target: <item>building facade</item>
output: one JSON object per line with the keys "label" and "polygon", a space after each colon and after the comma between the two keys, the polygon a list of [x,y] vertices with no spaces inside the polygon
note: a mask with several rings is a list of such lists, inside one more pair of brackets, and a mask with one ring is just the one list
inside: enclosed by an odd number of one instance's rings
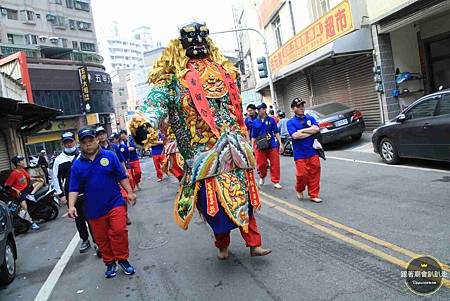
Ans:
{"label": "building facade", "polygon": [[[373,128],[379,125],[382,121],[380,94],[375,88],[373,68],[374,64],[373,48],[370,28],[367,18],[367,9],[365,1],[347,0],[309,0],[305,1],[273,0],[266,0],[258,2],[257,13],[259,20],[259,25],[267,40],[270,55],[268,64],[270,65],[275,89],[275,107],[286,112],[290,112],[289,103],[296,97],[306,99],[309,106],[332,101],[337,101],[354,108],[362,112],[368,128]],[[257,79],[256,90],[267,99],[269,95],[269,85],[267,79]]]}
{"label": "building facade", "polygon": [[44,46],[49,49],[49,55],[51,55],[51,48],[56,47],[71,49],[88,52],[97,52],[97,42],[90,0],[57,0],[53,1],[43,0],[36,0],[32,1],[24,0],[2,0],[0,3],[0,44],[35,45]]}
{"label": "building facade", "polygon": [[379,0],[381,1],[367,1],[369,21],[370,21],[377,64],[381,69],[381,75],[384,92],[382,98],[385,119],[392,119],[403,109],[422,96],[437,91],[442,88],[450,88],[450,2],[442,0],[421,1],[417,0]]}
{"label": "building facade", "polygon": [[145,26],[140,27],[129,33],[122,32],[122,31],[118,22],[113,22],[111,26],[106,31],[105,29],[99,42],[100,51],[105,59],[104,65],[108,71],[128,69],[132,70],[136,70],[144,67],[144,60],[143,53],[152,49],[153,49],[153,42],[150,28]]}

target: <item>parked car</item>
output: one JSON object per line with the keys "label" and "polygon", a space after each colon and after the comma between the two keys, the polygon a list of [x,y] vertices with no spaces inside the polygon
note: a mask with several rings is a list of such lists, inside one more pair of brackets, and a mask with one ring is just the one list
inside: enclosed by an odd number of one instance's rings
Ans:
{"label": "parked car", "polygon": [[450,162],[450,88],[422,97],[409,106],[396,117],[384,125],[379,127],[373,131],[372,142],[375,153],[379,153],[383,161],[389,164],[395,164],[400,162],[402,158],[413,158],[444,161]]}
{"label": "parked car", "polygon": [[361,112],[337,102],[330,102],[313,106],[305,110],[305,113],[315,118],[319,125],[322,138],[321,141],[324,144],[337,141],[349,137],[355,140],[361,139],[362,134],[365,130],[365,123]]}
{"label": "parked car", "polygon": [[7,206],[2,202],[0,202],[0,284],[5,285],[10,283],[14,280],[16,273],[16,268],[17,252],[14,234],[13,233],[14,231],[12,223],[12,219],[9,214]]}

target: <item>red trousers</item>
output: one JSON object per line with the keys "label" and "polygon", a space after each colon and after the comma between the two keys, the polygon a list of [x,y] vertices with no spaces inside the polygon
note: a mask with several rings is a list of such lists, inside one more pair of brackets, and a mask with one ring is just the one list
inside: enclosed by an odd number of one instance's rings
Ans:
{"label": "red trousers", "polygon": [[[257,227],[256,220],[253,214],[249,221],[248,232],[249,233],[245,233],[241,228],[239,228],[242,236],[246,243],[246,247],[256,247],[261,246],[262,242],[261,241],[261,236],[259,232]],[[216,240],[214,245],[218,248],[225,248],[229,246],[230,242],[230,232],[225,232],[227,233],[222,233],[214,236]]]}
{"label": "red trousers", "polygon": [[138,160],[130,162],[130,165],[132,173],[133,179],[136,185],[140,185],[139,184],[141,180],[142,170],[141,172],[140,162],[141,161]]}
{"label": "red trousers", "polygon": [[171,171],[174,176],[175,176],[180,182],[184,175],[184,172],[182,168],[178,165],[176,158],[176,154],[171,154],[170,157],[170,159],[172,163],[172,167]]}
{"label": "red trousers", "polygon": [[308,195],[312,198],[318,198],[320,189],[320,174],[321,170],[320,159],[318,155],[314,155],[312,157],[304,159],[300,159],[295,161],[296,167],[296,192],[303,192],[308,185]]}
{"label": "red trousers", "polygon": [[126,210],[124,206],[119,206],[114,208],[104,216],[94,219],[89,219],[89,223],[91,227],[96,242],[102,255],[102,258],[105,264],[107,264],[116,261],[127,260],[129,256],[128,239],[128,230],[126,224]]}
{"label": "red trousers", "polygon": [[278,148],[273,148],[266,150],[259,150],[255,148],[255,152],[257,168],[258,173],[261,179],[267,177],[267,171],[268,159],[270,162],[270,171],[271,181],[274,183],[280,183],[280,157]]}
{"label": "red trousers", "polygon": [[163,172],[162,168],[163,162],[165,158],[164,154],[161,154],[157,155],[152,155],[153,160],[157,175],[157,179],[162,179],[163,177]]}

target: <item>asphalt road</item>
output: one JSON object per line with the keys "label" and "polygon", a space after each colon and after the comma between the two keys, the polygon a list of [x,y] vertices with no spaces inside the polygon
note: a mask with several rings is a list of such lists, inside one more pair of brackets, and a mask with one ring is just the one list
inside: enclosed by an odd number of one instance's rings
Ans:
{"label": "asphalt road", "polygon": [[[196,215],[187,231],[180,230],[173,222],[172,213],[177,184],[175,178],[167,178],[161,183],[156,182],[152,159],[143,159],[144,181],[143,189],[138,194],[138,204],[129,211],[133,223],[129,228],[131,259],[138,272],[132,277],[119,273],[114,279],[104,279],[104,264],[92,252],[80,254],[77,247],[56,283],[49,300],[268,300],[450,300],[450,288],[444,286],[431,297],[418,297],[408,290],[401,276],[401,264],[409,261],[414,254],[431,254],[444,264],[450,265],[450,184],[450,166],[440,163],[413,161],[397,167],[384,165],[379,158],[370,152],[369,138],[365,136],[362,141],[328,146],[328,161],[322,161],[321,204],[295,200],[294,187],[295,171],[292,158],[282,158],[282,191],[276,191],[268,183],[262,188],[263,210],[256,215],[264,246],[274,249],[271,255],[260,258],[251,258],[237,230],[233,231],[230,260],[223,262],[217,260],[211,231]],[[76,233],[74,222],[63,216],[63,210],[56,221],[40,225],[42,230],[17,237],[19,252],[17,279],[10,285],[0,289],[0,300],[33,300]]]}

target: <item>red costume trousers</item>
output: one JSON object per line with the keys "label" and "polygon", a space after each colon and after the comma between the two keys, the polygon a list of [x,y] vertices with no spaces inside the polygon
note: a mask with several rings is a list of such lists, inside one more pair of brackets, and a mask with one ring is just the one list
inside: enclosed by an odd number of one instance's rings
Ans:
{"label": "red costume trousers", "polygon": [[141,180],[142,171],[141,170],[140,162],[141,161],[138,160],[130,162],[130,165],[134,181],[136,185],[140,185],[139,184]]}
{"label": "red costume trousers", "polygon": [[170,158],[172,165],[171,173],[175,176],[180,182],[184,175],[184,172],[182,168],[178,165],[176,158],[176,154],[172,154],[171,153]]}
{"label": "red costume trousers", "polygon": [[129,255],[128,240],[128,230],[126,224],[126,211],[125,206],[118,206],[109,211],[106,215],[95,219],[89,219],[89,223],[92,229],[93,235],[102,255],[103,262],[107,264],[115,261],[128,260]]}
{"label": "red costume trousers", "polygon": [[320,159],[318,155],[315,155],[311,157],[304,159],[300,159],[295,161],[296,167],[296,192],[303,192],[307,185],[308,189],[308,195],[312,198],[318,198],[320,189],[320,174],[321,170]]}
{"label": "red costume trousers", "polygon": [[163,162],[165,158],[164,154],[160,154],[158,155],[152,155],[152,157],[156,171],[157,175],[157,179],[162,179],[163,177],[163,172],[162,168]]}
{"label": "red costume trousers", "polygon": [[[248,232],[249,233],[245,233],[240,227],[239,229],[243,238],[245,241],[247,247],[256,247],[261,246],[262,242],[261,241],[261,236],[259,232],[257,227],[256,220],[253,214],[249,221]],[[216,240],[214,245],[218,248],[225,248],[229,246],[230,242],[230,232],[225,232],[227,233],[222,233],[214,236]]]}
{"label": "red costume trousers", "polygon": [[267,177],[267,171],[268,159],[270,162],[270,171],[271,181],[274,183],[280,183],[280,157],[278,148],[273,148],[266,150],[259,150],[255,148],[255,152],[257,168],[258,173],[261,179]]}

